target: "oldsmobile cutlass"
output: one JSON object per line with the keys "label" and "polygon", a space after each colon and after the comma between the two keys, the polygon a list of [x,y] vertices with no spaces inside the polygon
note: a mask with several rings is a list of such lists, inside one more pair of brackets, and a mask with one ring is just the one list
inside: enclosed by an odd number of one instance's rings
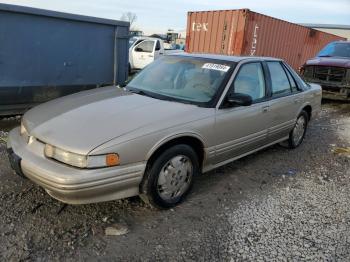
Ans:
{"label": "oldsmobile cutlass", "polygon": [[284,142],[292,149],[302,144],[309,120],[320,110],[321,90],[319,85],[306,83],[281,59],[257,57],[241,57],[183,53],[163,57],[148,66],[123,88],[110,87],[83,92],[60,98],[33,108],[24,115],[20,126],[10,132],[7,147],[12,168],[20,175],[28,178],[43,187],[53,197],[66,203],[80,204],[113,200],[139,195],[145,200],[159,207],[171,207],[181,202],[190,190],[196,176],[274,144]]}

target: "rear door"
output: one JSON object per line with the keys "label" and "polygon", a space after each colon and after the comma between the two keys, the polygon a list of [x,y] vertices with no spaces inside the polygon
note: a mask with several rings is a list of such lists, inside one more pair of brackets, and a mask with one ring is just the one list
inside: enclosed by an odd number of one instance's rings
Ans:
{"label": "rear door", "polygon": [[134,67],[137,69],[142,69],[147,65],[154,61],[155,49],[156,44],[157,40],[144,40],[133,48],[132,52]]}
{"label": "rear door", "polygon": [[251,62],[242,64],[230,88],[229,92],[242,93],[250,95],[253,100],[253,104],[249,106],[229,107],[225,106],[225,103],[217,110],[215,130],[216,142],[216,164],[221,163],[246,153],[263,146],[266,142],[267,138],[267,126],[269,101],[267,99],[266,82],[263,67],[261,62]]}
{"label": "rear door", "polygon": [[303,103],[303,92],[298,89],[296,82],[286,67],[279,61],[268,61],[266,64],[270,80],[271,92],[272,93],[270,103],[269,114],[268,141],[269,143],[287,137],[294,126],[298,114]]}

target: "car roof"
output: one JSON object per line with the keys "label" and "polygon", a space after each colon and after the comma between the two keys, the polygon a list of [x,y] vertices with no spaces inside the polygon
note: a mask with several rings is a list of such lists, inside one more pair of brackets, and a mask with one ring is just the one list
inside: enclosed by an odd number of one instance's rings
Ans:
{"label": "car roof", "polygon": [[199,58],[204,58],[218,60],[233,62],[239,62],[245,60],[257,60],[280,61],[284,61],[281,59],[270,57],[250,56],[236,56],[222,55],[203,53],[191,53],[182,52],[178,53],[170,54],[172,56],[181,56]]}
{"label": "car roof", "polygon": [[161,40],[161,39],[153,37],[143,36],[132,36],[134,37],[130,37],[138,40]]}

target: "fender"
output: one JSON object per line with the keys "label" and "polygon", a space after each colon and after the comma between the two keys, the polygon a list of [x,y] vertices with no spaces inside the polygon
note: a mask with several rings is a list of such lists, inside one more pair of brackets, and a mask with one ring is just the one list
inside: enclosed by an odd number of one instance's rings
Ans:
{"label": "fender", "polygon": [[300,115],[301,111],[307,106],[310,106],[311,108],[311,112],[310,119],[312,116],[312,112],[313,108],[310,102],[306,101],[304,101],[304,102],[301,106],[298,111],[298,115],[297,113],[296,118]]}
{"label": "fender", "polygon": [[162,146],[168,142],[177,138],[186,137],[192,137],[198,139],[202,144],[205,149],[206,146],[204,140],[200,135],[194,132],[190,131],[187,132],[175,133],[169,135],[165,137],[159,141],[150,149],[146,155],[146,160],[150,160],[148,159]]}

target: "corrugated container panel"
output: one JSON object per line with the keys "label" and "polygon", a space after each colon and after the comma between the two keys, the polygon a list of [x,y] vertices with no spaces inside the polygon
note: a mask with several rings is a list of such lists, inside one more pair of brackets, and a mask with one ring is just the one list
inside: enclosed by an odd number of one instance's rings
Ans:
{"label": "corrugated container panel", "polygon": [[242,55],[268,56],[281,58],[287,61],[292,67],[296,68],[303,63],[302,58],[303,47],[308,33],[307,34],[308,29],[291,23],[270,17],[253,12],[249,12],[247,16],[247,22],[245,40],[246,45],[241,54]]}
{"label": "corrugated container panel", "polygon": [[231,21],[230,43],[228,55],[236,55],[240,54],[243,44],[244,37],[245,21],[245,14],[246,13],[235,10],[237,11],[233,11],[232,10],[233,14]]}
{"label": "corrugated container panel", "polygon": [[268,56],[281,58],[287,61],[292,67],[296,69],[308,59],[315,56],[320,49],[330,42],[340,40],[346,40],[344,38],[305,27],[244,9],[238,10],[188,12],[187,37],[187,52],[206,53],[225,54],[229,55]]}
{"label": "corrugated container panel", "polygon": [[0,115],[14,112],[11,108],[27,108],[33,104],[44,102],[50,99],[98,86],[124,83],[128,76],[128,47],[129,23],[125,22],[64,13],[13,5],[0,4]]}

